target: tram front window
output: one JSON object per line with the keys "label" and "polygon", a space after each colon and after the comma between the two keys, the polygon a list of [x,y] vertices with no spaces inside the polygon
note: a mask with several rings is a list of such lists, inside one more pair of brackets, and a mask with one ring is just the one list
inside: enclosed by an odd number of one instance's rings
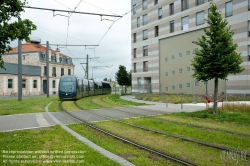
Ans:
{"label": "tram front window", "polygon": [[71,79],[73,78],[65,78],[60,81],[59,90],[65,92],[71,92],[75,91],[75,82]]}

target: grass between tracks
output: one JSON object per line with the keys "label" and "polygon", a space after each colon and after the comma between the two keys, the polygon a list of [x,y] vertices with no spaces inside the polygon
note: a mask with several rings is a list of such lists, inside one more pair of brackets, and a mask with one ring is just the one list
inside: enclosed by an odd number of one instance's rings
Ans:
{"label": "grass between tracks", "polygon": [[[123,137],[154,149],[190,162],[199,165],[216,165],[235,165],[237,161],[230,159],[226,158],[221,158],[222,151],[207,147],[196,144],[171,137],[169,137],[138,129],[118,123],[112,121],[96,123],[97,126]],[[92,141],[110,151],[121,156],[125,154],[129,156],[127,159],[136,165],[170,165],[167,163],[162,163],[159,161],[164,160],[159,157],[153,157],[153,161],[147,161],[148,159],[146,158],[142,160],[145,157],[139,155],[147,152],[137,152],[140,150],[132,150],[131,148],[127,148],[128,145],[124,144],[121,142],[108,137],[84,126],[78,124],[76,125],[70,125],[70,128],[83,135]],[[238,163],[240,165],[249,165],[250,163],[249,158],[248,161],[239,160]],[[154,123],[151,127],[156,125]],[[157,164],[151,162],[157,162]],[[147,162],[145,164],[145,159]]]}
{"label": "grass between tracks", "polygon": [[158,166],[166,165],[168,166],[177,165],[181,165],[179,164],[174,162],[160,157],[157,155],[155,155],[140,149],[132,145],[130,145],[122,141],[120,141],[112,137],[106,135],[95,130],[90,128],[87,126],[80,124],[72,124],[74,125],[69,125],[70,128],[77,132],[98,145],[106,149],[111,152],[124,158],[134,164],[138,166],[153,166],[151,165]]}
{"label": "grass between tracks", "polygon": [[[72,136],[66,132],[59,126],[55,126],[53,127],[41,130],[31,130],[17,131],[4,133],[0,133],[0,165],[7,165],[5,166],[14,165],[64,165],[78,165],[91,166],[95,165],[104,166],[118,166],[119,164],[103,156],[91,148],[86,145],[82,143]],[[20,151],[15,154],[6,153],[6,151],[11,152],[16,151]],[[23,161],[25,160],[29,162],[21,164],[21,160]],[[11,161],[16,163],[12,164]],[[27,151],[31,151],[28,154]],[[78,151],[80,153],[74,153]],[[34,160],[34,163],[30,162]],[[63,163],[67,161],[69,163]]]}

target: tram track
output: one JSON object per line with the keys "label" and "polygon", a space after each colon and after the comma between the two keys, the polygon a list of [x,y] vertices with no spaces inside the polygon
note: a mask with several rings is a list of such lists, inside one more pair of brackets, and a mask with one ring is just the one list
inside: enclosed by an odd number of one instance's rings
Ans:
{"label": "tram track", "polygon": [[[116,121],[116,122],[121,123],[137,128],[144,130],[153,132],[159,134],[167,136],[169,136],[180,139],[181,140],[198,144],[204,146],[220,150],[231,152],[235,152],[239,154],[243,152],[238,149],[234,149],[222,146],[220,146],[204,142],[195,140],[190,138],[183,137],[179,135],[172,134],[160,131],[148,128],[141,126],[126,122],[119,120],[116,119],[108,116],[91,111],[85,110],[93,114],[104,117],[105,118]],[[107,109],[108,107],[103,106],[94,102],[93,103],[93,99],[90,99],[90,101],[91,103],[96,105]],[[112,110],[122,111],[123,112],[127,112],[121,110],[112,108]],[[248,153],[245,154],[247,155],[245,156],[250,157],[250,154]],[[75,106],[79,107],[81,110],[81,106],[77,105]],[[141,115],[144,116],[145,118],[145,115]]]}
{"label": "tram track", "polygon": [[[87,126],[98,131],[115,138],[119,140],[127,143],[149,152],[160,156],[178,163],[189,166],[194,166],[195,164],[189,162],[175,157],[164,153],[153,149],[149,147],[147,147],[143,145],[132,141],[117,135],[110,132],[106,130],[100,128],[91,123],[88,122],[78,117],[67,111],[63,109],[62,104],[64,102],[60,102],[59,105],[60,110],[66,113],[70,116],[82,122]],[[83,109],[83,110],[86,111],[91,112],[93,112],[85,109]],[[75,102],[76,106],[80,106]]]}
{"label": "tram track", "polygon": [[[205,130],[216,131],[224,132],[225,133],[237,135],[246,137],[250,137],[250,134],[248,134],[237,132],[230,131],[217,128],[206,127],[192,124],[185,123],[183,122],[179,122],[171,120],[169,120],[161,118],[157,118],[150,116],[146,116],[142,114],[136,113],[131,112],[117,109],[114,109],[121,112],[129,113],[137,116],[143,116],[147,118],[154,119],[152,120],[157,120],[166,122],[176,124],[190,127],[197,128]],[[155,113],[155,111],[153,111],[146,109],[140,109],[147,112],[150,112]],[[103,100],[103,97],[101,97],[101,101],[106,102],[104,103],[108,103],[107,101]],[[159,113],[166,114],[166,112],[158,111]],[[99,104],[97,105],[100,106],[101,106],[105,108],[109,108],[104,106],[103,106]],[[136,108],[139,109],[141,108]]]}

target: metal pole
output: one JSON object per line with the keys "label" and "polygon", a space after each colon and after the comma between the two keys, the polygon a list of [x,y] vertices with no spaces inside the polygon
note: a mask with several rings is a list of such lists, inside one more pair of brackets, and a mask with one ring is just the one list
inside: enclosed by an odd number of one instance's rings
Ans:
{"label": "metal pole", "polygon": [[46,76],[47,84],[47,97],[49,97],[49,43],[47,40],[46,45],[46,67],[47,65],[46,70],[47,76],[46,74],[47,78]]}
{"label": "metal pole", "polygon": [[195,82],[193,82],[192,89],[192,103],[196,104],[194,100],[194,86]]}
{"label": "metal pole", "polygon": [[115,97],[116,95],[116,72],[115,74]]}
{"label": "metal pole", "polygon": [[208,82],[206,80],[206,96],[208,93]]}
{"label": "metal pole", "polygon": [[89,72],[88,67],[88,62],[89,58],[87,53],[87,61],[86,65],[87,75],[87,79],[89,79],[88,74],[88,70]]}
{"label": "metal pole", "polygon": [[166,107],[168,107],[168,95],[166,95]]}
{"label": "metal pole", "polygon": [[183,109],[182,97],[182,93],[181,96],[181,109]]}
{"label": "metal pole", "polygon": [[[22,49],[21,51],[22,44],[20,39],[18,39],[18,101],[22,101],[22,54],[21,56]],[[20,23],[21,19],[21,18],[19,18],[18,20]]]}
{"label": "metal pole", "polygon": [[163,102],[162,99],[161,87],[161,83],[160,82],[159,87],[160,99],[161,102]]}

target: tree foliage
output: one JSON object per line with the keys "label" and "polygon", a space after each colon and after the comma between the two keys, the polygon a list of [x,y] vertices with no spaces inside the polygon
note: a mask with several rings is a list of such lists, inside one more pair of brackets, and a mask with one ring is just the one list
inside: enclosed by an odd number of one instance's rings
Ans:
{"label": "tree foliage", "polygon": [[0,1],[0,8],[1,12],[0,13],[0,36],[1,40],[0,41],[0,68],[4,68],[4,62],[1,55],[12,49],[9,44],[10,44],[10,42],[17,39],[29,41],[30,40],[29,36],[31,33],[31,31],[36,29],[36,26],[30,20],[26,19],[19,21],[21,22],[15,21],[13,22],[12,18],[20,18],[20,14],[23,10],[24,12],[23,6],[25,5],[26,1],[22,2],[19,0],[2,0],[4,1]]}
{"label": "tree foliage", "polygon": [[116,74],[116,79],[119,85],[123,85],[121,86],[125,85],[127,86],[131,84],[129,79],[128,76],[128,72],[126,71],[126,67],[121,65],[120,64],[119,69]]}
{"label": "tree foliage", "polygon": [[[231,28],[228,24],[227,20],[222,18],[220,11],[218,11],[217,6],[212,3],[210,5],[210,11],[208,15],[208,19],[206,20],[209,26],[204,31],[205,35],[200,36],[202,37],[195,43],[201,47],[200,50],[194,52],[195,55],[191,61],[192,66],[194,71],[193,77],[198,81],[206,81],[214,79],[215,82],[214,87],[214,101],[217,101],[218,87],[219,78],[220,79],[226,80],[229,74],[236,74],[241,72],[245,69],[241,65],[242,61],[241,54],[236,52],[236,49],[238,46],[233,40],[234,33]],[[217,113],[217,102],[215,102],[214,107],[214,113]]]}

